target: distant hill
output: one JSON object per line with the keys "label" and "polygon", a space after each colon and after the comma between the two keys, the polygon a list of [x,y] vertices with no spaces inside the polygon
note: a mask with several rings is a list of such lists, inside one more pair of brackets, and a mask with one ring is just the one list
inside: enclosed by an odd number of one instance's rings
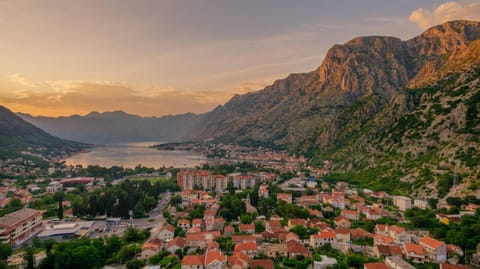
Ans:
{"label": "distant hill", "polygon": [[17,113],[23,119],[43,129],[52,134],[61,138],[97,144],[106,144],[128,142],[153,141],[162,141],[169,142],[180,141],[190,136],[204,116],[189,113],[178,115],[158,117],[143,117],[126,113],[122,111],[100,113],[96,112],[92,112],[84,116],[76,115],[65,117],[35,117],[28,114]]}
{"label": "distant hill", "polygon": [[3,106],[0,106],[0,159],[16,157],[20,156],[24,152],[28,152],[34,154],[39,154],[47,158],[54,156],[64,155],[69,154],[88,147],[87,144],[64,140],[53,136],[25,121]]}

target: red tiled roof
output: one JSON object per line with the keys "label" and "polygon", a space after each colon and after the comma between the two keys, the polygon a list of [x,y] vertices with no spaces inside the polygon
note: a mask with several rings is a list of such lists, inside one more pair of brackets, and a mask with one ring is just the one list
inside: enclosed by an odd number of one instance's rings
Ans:
{"label": "red tiled roof", "polygon": [[185,246],[186,240],[184,238],[180,237],[176,236],[178,237],[176,237],[168,243],[167,249],[168,248],[169,248],[176,245],[177,246],[181,248],[183,248]]}
{"label": "red tiled roof", "polygon": [[215,261],[219,261],[224,263],[226,260],[226,256],[219,251],[217,250],[209,250],[205,258],[205,266],[207,266],[211,264],[211,263]]}
{"label": "red tiled roof", "polygon": [[244,251],[255,250],[257,249],[257,245],[256,242],[243,242],[245,243],[236,244],[234,248],[235,253],[236,252],[239,251]]}
{"label": "red tiled roof", "polygon": [[341,228],[337,228],[336,230],[335,228],[335,233],[338,234],[350,234],[350,230],[348,229]]}
{"label": "red tiled roof", "polygon": [[376,262],[372,263],[366,263],[364,264],[364,268],[369,269],[390,269],[383,263],[379,262]]}
{"label": "red tiled roof", "polygon": [[436,249],[440,247],[446,243],[443,242],[428,236],[424,236],[419,242],[421,244],[423,244],[430,247],[434,249]]}
{"label": "red tiled roof", "polygon": [[255,225],[253,224],[239,224],[239,230],[240,232],[249,230],[253,230],[255,229]]}
{"label": "red tiled roof", "polygon": [[416,255],[424,255],[424,250],[422,246],[417,244],[411,243],[407,243],[403,246],[408,255],[408,253],[414,253]]}
{"label": "red tiled roof", "polygon": [[292,241],[288,244],[287,245],[287,250],[289,254],[293,254],[306,256],[307,257],[311,256],[310,252],[308,249],[308,248],[301,244],[294,241]]}
{"label": "red tiled roof", "polygon": [[204,256],[202,255],[187,255],[183,257],[182,262],[181,261],[182,266],[185,265],[199,265],[203,266],[204,262]]}
{"label": "red tiled roof", "polygon": [[251,260],[250,263],[250,269],[254,269],[259,267],[265,269],[274,269],[274,265],[272,260],[266,259],[257,259],[255,260]]}

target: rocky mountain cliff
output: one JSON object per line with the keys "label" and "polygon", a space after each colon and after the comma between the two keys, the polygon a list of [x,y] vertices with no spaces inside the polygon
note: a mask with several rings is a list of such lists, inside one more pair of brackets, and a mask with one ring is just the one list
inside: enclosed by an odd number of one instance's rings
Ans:
{"label": "rocky mountain cliff", "polygon": [[323,62],[317,70],[303,74],[293,74],[257,92],[236,96],[224,105],[207,114],[200,139],[284,147],[311,157],[314,163],[328,158],[337,161],[336,171],[344,173],[357,173],[360,182],[366,172],[372,173],[363,184],[374,188],[383,182],[393,181],[387,187],[400,192],[411,191],[411,186],[421,190],[421,195],[444,197],[450,189],[441,188],[436,184],[453,185],[453,170],[458,168],[466,184],[461,191],[467,192],[476,190],[477,171],[479,167],[478,120],[478,80],[480,23],[469,21],[452,21],[429,29],[417,37],[404,41],[397,38],[376,36],[356,38],[342,45],[335,45],[328,52]]}

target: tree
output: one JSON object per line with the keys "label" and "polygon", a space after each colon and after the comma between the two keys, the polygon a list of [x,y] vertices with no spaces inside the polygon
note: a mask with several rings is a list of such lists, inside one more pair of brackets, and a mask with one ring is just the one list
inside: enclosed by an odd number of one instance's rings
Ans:
{"label": "tree", "polygon": [[230,195],[233,195],[235,192],[235,190],[233,182],[228,182],[227,185],[227,189]]}
{"label": "tree", "polygon": [[54,196],[55,199],[58,203],[57,213],[57,217],[60,219],[63,219],[63,204],[62,204],[64,197],[64,193],[60,191],[58,192],[56,192]]}
{"label": "tree", "polygon": [[31,247],[27,247],[25,253],[24,259],[27,264],[27,269],[34,269],[34,257],[33,248]]}
{"label": "tree", "polygon": [[132,259],[134,260],[130,260],[125,264],[127,268],[128,269],[140,269],[144,267],[145,265],[145,264],[142,260],[136,259]]}
{"label": "tree", "polygon": [[12,247],[8,244],[1,243],[0,246],[0,260],[7,260],[7,259],[12,253]]}
{"label": "tree", "polygon": [[142,217],[146,215],[145,209],[141,200],[139,200],[136,204],[134,210],[134,216],[137,217]]}

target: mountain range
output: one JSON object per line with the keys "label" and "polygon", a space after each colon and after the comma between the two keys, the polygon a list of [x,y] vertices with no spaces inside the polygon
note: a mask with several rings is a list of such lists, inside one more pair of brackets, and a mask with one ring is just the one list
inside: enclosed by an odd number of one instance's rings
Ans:
{"label": "mountain range", "polygon": [[151,141],[153,142],[168,141],[177,141],[185,139],[189,136],[192,130],[196,128],[203,116],[190,113],[180,115],[157,117],[143,117],[126,113],[122,111],[115,111],[99,113],[97,112],[92,112],[84,116],[76,115],[65,117],[34,117],[28,114],[18,113],[19,116],[25,120],[52,134],[61,138],[95,144],[104,144]]}
{"label": "mountain range", "polygon": [[357,37],[344,44],[333,46],[317,69],[307,73],[292,74],[259,91],[234,96],[231,100],[209,112],[201,115],[188,114],[156,118],[143,118],[118,112],[56,118],[21,116],[28,121],[60,137],[95,143],[127,139],[150,140],[152,134],[158,140],[178,141],[193,140],[235,143],[285,148],[292,152],[310,157],[312,165],[320,165],[324,159],[334,160],[334,175],[368,187],[402,193],[416,191],[421,196],[467,195],[480,189],[479,105],[480,101],[480,23],[472,21],[452,21],[431,28],[416,37],[405,41],[398,38],[381,36]]}
{"label": "mountain range", "polygon": [[49,134],[37,127],[25,121],[3,106],[0,106],[0,159],[20,157],[19,156],[26,154],[30,156],[56,157],[60,155],[67,155],[88,147],[88,145],[86,144],[60,139]]}

